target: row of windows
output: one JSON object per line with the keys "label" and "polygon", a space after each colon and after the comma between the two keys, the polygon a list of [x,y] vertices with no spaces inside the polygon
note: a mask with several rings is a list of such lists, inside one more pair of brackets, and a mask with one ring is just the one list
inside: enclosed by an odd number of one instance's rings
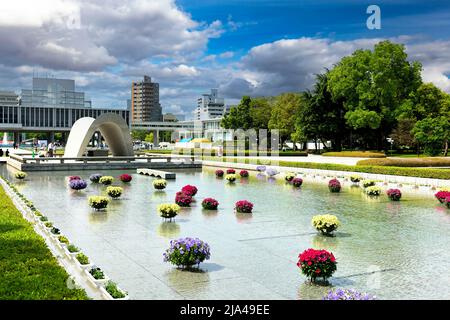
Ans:
{"label": "row of windows", "polygon": [[0,106],[0,123],[11,124],[21,124],[25,127],[63,127],[67,128],[72,126],[75,121],[83,117],[91,117],[96,118],[105,112],[115,113],[123,117],[129,125],[129,110],[93,109],[84,109],[50,108],[28,107],[25,108],[21,107],[12,107]]}

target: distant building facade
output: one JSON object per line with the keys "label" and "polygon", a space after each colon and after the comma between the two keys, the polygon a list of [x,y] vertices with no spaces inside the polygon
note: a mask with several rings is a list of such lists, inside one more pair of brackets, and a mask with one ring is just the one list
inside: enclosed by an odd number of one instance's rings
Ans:
{"label": "distant building facade", "polygon": [[19,96],[15,92],[9,91],[0,91],[0,123],[8,123],[12,122],[13,123],[17,121],[18,116]]}
{"label": "distant building facade", "polygon": [[198,99],[197,103],[197,107],[194,113],[194,120],[206,120],[218,118],[223,116],[225,112],[225,106],[224,99],[219,97],[217,89],[211,89],[210,94],[204,94]]}
{"label": "distant building facade", "polygon": [[144,76],[143,81],[136,82],[132,82],[131,93],[131,117],[132,123],[148,122],[155,121],[163,121],[162,109],[159,100],[159,83],[152,82],[150,77]]}
{"label": "distant building facade", "polygon": [[75,91],[75,81],[68,79],[44,78],[33,78],[32,83],[32,89],[22,89],[21,96],[21,105],[24,107],[48,107],[71,108],[91,108],[91,101],[85,99],[85,93]]}
{"label": "distant building facade", "polygon": [[167,113],[163,115],[163,121],[166,122],[174,122],[178,121],[178,119],[175,114],[169,113]]}
{"label": "distant building facade", "polygon": [[[0,131],[15,132],[15,133],[24,132],[68,132],[76,121],[83,117],[91,117],[96,118],[102,114],[107,113],[114,113],[120,115],[130,125],[130,113],[128,109],[106,108],[93,108],[90,101],[85,98],[85,93],[75,91],[75,81],[67,79],[43,78],[33,78],[32,85],[32,89],[23,89],[20,96],[12,92],[0,91]],[[19,136],[15,135],[16,143]]]}

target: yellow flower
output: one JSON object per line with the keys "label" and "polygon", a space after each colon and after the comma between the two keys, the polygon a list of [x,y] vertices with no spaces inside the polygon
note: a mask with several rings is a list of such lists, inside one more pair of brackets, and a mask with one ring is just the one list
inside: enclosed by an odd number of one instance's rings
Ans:
{"label": "yellow flower", "polygon": [[108,186],[106,190],[107,194],[113,198],[118,198],[123,192],[123,188],[119,187],[112,186]]}
{"label": "yellow flower", "polygon": [[178,214],[180,210],[180,206],[176,204],[175,204],[163,203],[165,204],[160,204],[157,208],[159,215],[164,218],[170,218],[174,217]]}
{"label": "yellow flower", "polygon": [[324,234],[329,234],[335,230],[340,226],[340,222],[336,216],[328,214],[324,214],[326,215],[319,215],[313,216],[312,221],[312,226],[316,228],[316,229]]}

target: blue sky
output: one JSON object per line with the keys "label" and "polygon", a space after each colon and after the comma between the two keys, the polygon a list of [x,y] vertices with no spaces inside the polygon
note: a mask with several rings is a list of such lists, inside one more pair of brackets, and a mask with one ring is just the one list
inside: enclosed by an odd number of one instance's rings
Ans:
{"label": "blue sky", "polygon": [[[242,25],[235,31],[228,32],[221,37],[210,41],[208,48],[210,53],[218,53],[229,50],[246,52],[251,47],[285,38],[312,37],[325,37],[340,40],[346,40],[367,37],[391,37],[401,35],[409,35],[422,34],[435,38],[448,38],[450,34],[450,1],[402,1],[398,0],[384,1],[350,1],[319,1],[283,0],[277,1],[255,0],[230,0],[226,1],[210,0],[179,0],[177,2],[183,10],[189,12],[195,20],[210,22],[218,19],[224,21],[231,20]],[[382,30],[370,30],[366,28],[366,8],[373,3],[380,7],[382,15]]]}
{"label": "blue sky", "polygon": [[[86,92],[93,101],[94,106],[123,107],[130,95],[130,82],[148,75],[160,83],[160,100],[165,112],[190,115],[195,106],[197,97],[215,86],[225,98],[228,105],[236,103],[242,95],[274,95],[288,91],[300,91],[310,88],[314,81],[314,75],[338,62],[341,58],[357,49],[371,49],[378,41],[386,39],[405,44],[409,59],[423,62],[423,80],[434,83],[450,93],[450,1],[410,1],[402,0],[380,1],[343,0],[339,1],[239,0],[90,0],[16,0],[0,2],[0,89],[13,90],[30,87],[32,74],[50,74],[56,77],[76,79],[77,88]],[[367,7],[374,4],[381,8],[381,30],[370,30],[366,27]]]}

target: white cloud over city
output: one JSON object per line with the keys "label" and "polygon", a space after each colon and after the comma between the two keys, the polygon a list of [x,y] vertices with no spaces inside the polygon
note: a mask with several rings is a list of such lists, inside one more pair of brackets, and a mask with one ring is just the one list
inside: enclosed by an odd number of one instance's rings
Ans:
{"label": "white cloud over city", "polygon": [[[136,80],[147,74],[160,83],[161,102],[165,111],[188,114],[195,106],[197,97],[213,87],[218,87],[229,103],[234,103],[243,95],[271,95],[289,91],[299,91],[309,88],[313,83],[315,74],[333,66],[341,58],[359,48],[370,48],[381,39],[358,39],[339,41],[328,38],[305,37],[294,39],[282,39],[259,44],[240,54],[230,50],[211,54],[208,50],[209,42],[224,36],[228,32],[237,32],[245,24],[228,17],[224,21],[216,20],[208,23],[195,20],[172,0],[145,1],[141,0],[96,0],[92,1],[70,0],[17,0],[0,3],[0,90],[17,90],[29,87],[33,73],[41,75],[50,74],[56,77],[74,78],[80,90],[86,91],[97,106],[124,106],[129,95],[131,81]],[[408,36],[391,39],[405,44],[410,58],[420,60],[424,65],[423,78],[450,92],[450,40],[437,40]]]}

